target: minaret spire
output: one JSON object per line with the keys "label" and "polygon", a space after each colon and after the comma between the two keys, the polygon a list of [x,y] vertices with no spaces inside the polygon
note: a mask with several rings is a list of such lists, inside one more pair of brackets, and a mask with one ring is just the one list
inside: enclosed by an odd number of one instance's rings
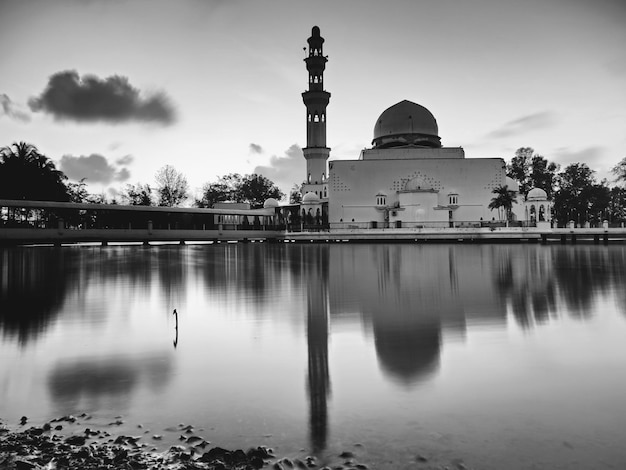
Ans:
{"label": "minaret spire", "polygon": [[307,165],[307,175],[301,191],[303,195],[309,192],[315,193],[322,199],[327,199],[328,194],[327,183],[327,161],[330,150],[326,143],[326,110],[331,94],[324,90],[324,80],[323,75],[328,58],[323,55],[323,47],[324,39],[320,34],[319,26],[313,26],[311,35],[308,39],[308,56],[304,59],[308,73],[309,86],[308,90],[302,93],[303,100],[306,107],[307,131],[307,145],[303,150]]}

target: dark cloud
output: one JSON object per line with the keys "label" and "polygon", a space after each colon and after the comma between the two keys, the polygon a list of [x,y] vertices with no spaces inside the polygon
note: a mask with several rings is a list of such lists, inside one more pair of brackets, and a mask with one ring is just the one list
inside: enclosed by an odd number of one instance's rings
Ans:
{"label": "dark cloud", "polygon": [[261,145],[253,143],[250,143],[249,148],[251,153],[259,154],[263,153],[263,149]]}
{"label": "dark cloud", "polygon": [[132,86],[126,77],[116,75],[102,79],[92,75],[85,75],[81,78],[76,71],[62,71],[51,76],[47,86],[40,96],[31,98],[29,104],[31,110],[49,113],[57,119],[64,119],[85,122],[103,121],[113,123],[136,121],[143,122],[152,122],[164,125],[172,124],[175,119],[175,113],[166,95],[161,92],[143,96],[140,91]]}
{"label": "dark cloud", "polygon": [[[88,156],[77,156],[65,155],[61,157],[60,164],[60,168],[70,179],[78,181],[85,177],[88,183],[102,183],[107,184],[114,181],[121,182],[128,180],[131,177],[130,172],[126,167],[119,168],[115,165],[110,164],[104,156],[97,154],[92,154]],[[125,160],[125,156],[120,160]]]}
{"label": "dark cloud", "polygon": [[508,137],[514,135],[518,135],[526,131],[542,128],[551,127],[555,124],[556,120],[554,113],[549,111],[544,111],[524,116],[508,122],[499,128],[489,133],[487,137],[492,138],[499,138]]}
{"label": "dark cloud", "polygon": [[13,103],[9,96],[5,94],[0,94],[0,116],[4,115],[12,119],[22,122],[30,122],[30,116],[26,113],[20,110],[15,103]]}
{"label": "dark cloud", "polygon": [[268,166],[255,166],[254,173],[260,174],[270,179],[287,195],[294,184],[300,184],[305,180],[306,164],[301,147],[294,143],[285,153],[283,156],[272,156]]}

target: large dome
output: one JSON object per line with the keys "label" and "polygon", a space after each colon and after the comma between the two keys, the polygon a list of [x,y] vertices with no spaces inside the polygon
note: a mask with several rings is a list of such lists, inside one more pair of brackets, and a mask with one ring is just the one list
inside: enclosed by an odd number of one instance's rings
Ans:
{"label": "large dome", "polygon": [[412,146],[438,148],[442,146],[438,134],[438,125],[432,113],[424,107],[408,100],[404,100],[386,109],[377,120],[374,130],[374,135],[372,143],[375,148],[387,148],[403,146]]}

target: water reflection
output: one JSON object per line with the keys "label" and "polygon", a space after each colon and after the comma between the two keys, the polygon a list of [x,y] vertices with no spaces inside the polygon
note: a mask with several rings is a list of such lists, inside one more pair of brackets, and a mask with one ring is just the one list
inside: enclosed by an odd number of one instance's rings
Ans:
{"label": "water reflection", "polygon": [[[309,442],[314,453],[322,453],[330,441],[329,404],[341,391],[329,368],[329,342],[332,324],[342,324],[363,337],[367,348],[375,353],[373,362],[376,378],[403,392],[424,390],[423,382],[436,383],[445,367],[444,356],[450,337],[461,343],[473,326],[480,325],[504,329],[508,322],[526,329],[537,328],[566,316],[587,320],[598,312],[593,305],[609,293],[616,293],[624,303],[626,251],[622,246],[602,246],[350,244],[228,244],[207,246],[0,249],[0,347],[17,357],[11,342],[24,350],[35,349],[51,330],[61,339],[49,348],[57,352],[46,372],[47,389],[58,410],[81,407],[124,407],[139,390],[157,391],[175,387],[196,405],[206,406],[205,394],[227,406],[233,395],[245,402],[250,382],[229,383],[239,377],[233,373],[218,384],[209,381],[221,371],[239,371],[250,364],[247,354],[263,353],[273,361],[299,361],[295,370],[307,369],[306,385],[298,384],[300,397],[308,396],[308,410],[298,410],[299,417],[308,412]],[[100,346],[103,351],[77,348],[66,354],[55,347],[86,332],[97,338],[113,322]],[[306,358],[274,356],[268,343],[281,344],[281,334],[295,336],[294,351],[306,341]],[[228,340],[211,347],[209,331],[227,331],[234,339],[252,323],[253,337],[237,345],[244,353],[229,348]],[[184,341],[179,349],[178,313],[184,314]],[[134,317],[109,305],[134,306]],[[290,326],[267,333],[266,325]],[[241,376],[254,376],[255,371],[245,370]],[[10,369],[0,363],[0,380],[4,371]],[[159,334],[146,334],[147,325]],[[157,344],[158,354],[146,347]],[[150,312],[158,312],[154,323],[150,318]],[[120,325],[130,325],[127,331],[115,328]],[[235,395],[230,387],[240,387]]]}
{"label": "water reflection", "polygon": [[20,345],[24,345],[35,338],[45,330],[57,314],[59,308],[62,304],[69,288],[75,278],[75,272],[71,267],[76,261],[70,253],[59,250],[4,249],[0,248],[0,329],[4,336],[15,337]]}
{"label": "water reflection", "polygon": [[327,403],[330,393],[330,381],[328,359],[328,271],[329,263],[327,246],[316,246],[306,250],[298,250],[305,253],[304,262],[300,265],[303,270],[303,278],[307,288],[307,334],[308,356],[308,392],[310,409],[309,420],[311,446],[314,453],[318,453],[325,449],[328,431],[328,416]]}
{"label": "water reflection", "polygon": [[171,377],[172,369],[171,358],[163,354],[144,354],[139,357],[124,356],[101,358],[86,358],[63,362],[54,367],[48,378],[48,388],[55,404],[58,408],[60,415],[68,410],[97,409],[104,407],[110,409],[125,409],[129,404],[129,399],[133,391],[137,388],[143,386],[152,391],[157,391],[163,387]]}

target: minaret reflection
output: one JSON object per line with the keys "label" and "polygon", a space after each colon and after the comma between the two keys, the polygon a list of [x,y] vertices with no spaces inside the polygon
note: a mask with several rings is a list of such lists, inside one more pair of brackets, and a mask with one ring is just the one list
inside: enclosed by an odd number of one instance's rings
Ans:
{"label": "minaret reflection", "polygon": [[329,251],[327,246],[318,245],[314,246],[303,246],[303,264],[306,268],[304,280],[307,286],[307,330],[308,352],[308,390],[310,409],[310,416],[309,420],[311,447],[314,453],[319,453],[326,447],[328,422],[327,401],[330,394],[330,382],[328,362],[328,258]]}

